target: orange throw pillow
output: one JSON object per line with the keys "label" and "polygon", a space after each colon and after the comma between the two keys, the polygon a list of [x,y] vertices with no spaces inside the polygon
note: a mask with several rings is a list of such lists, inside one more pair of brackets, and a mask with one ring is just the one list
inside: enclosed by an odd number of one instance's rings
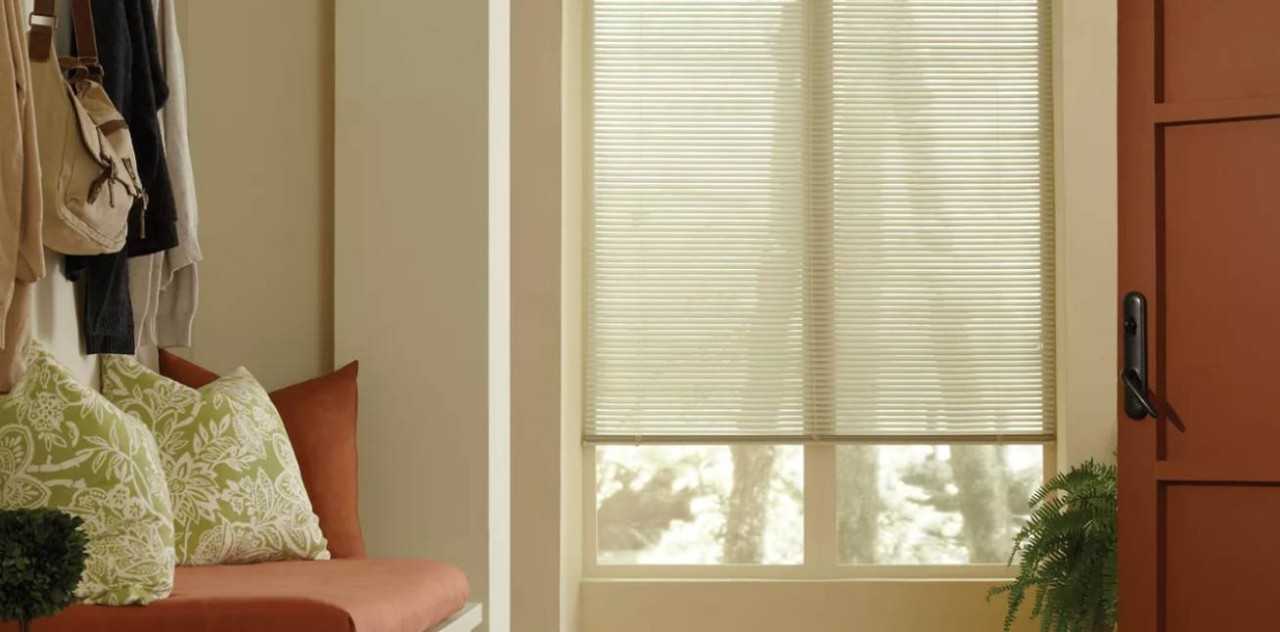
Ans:
{"label": "orange throw pillow", "polygon": [[[272,392],[270,396],[282,419],[297,458],[304,484],[333,558],[362,558],[366,556],[358,515],[357,420],[357,385],[358,363],[353,362],[332,373]],[[218,375],[165,350],[159,352],[160,374],[192,388],[199,388],[218,379]]]}

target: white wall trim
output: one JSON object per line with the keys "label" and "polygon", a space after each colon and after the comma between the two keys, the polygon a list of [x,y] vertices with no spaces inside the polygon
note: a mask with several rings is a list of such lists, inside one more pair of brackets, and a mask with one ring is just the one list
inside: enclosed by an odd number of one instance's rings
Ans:
{"label": "white wall trim", "polygon": [[510,195],[511,147],[511,75],[510,0],[489,0],[489,136],[488,140],[489,206],[488,314],[489,324],[488,364],[489,420],[489,628],[491,632],[509,632],[511,628],[511,267]]}
{"label": "white wall trim", "polygon": [[1117,107],[1117,14],[1114,0],[1056,0],[1054,8],[1055,48],[1055,123],[1058,301],[1058,467],[1064,469],[1089,458],[1113,462],[1116,445],[1117,287]]}
{"label": "white wall trim", "polygon": [[560,362],[561,366],[561,469],[560,632],[578,632],[581,628],[581,586],[586,558],[583,543],[595,537],[585,531],[584,513],[594,508],[594,496],[584,495],[588,464],[581,441],[583,414],[583,340],[584,306],[583,283],[584,236],[581,228],[587,193],[585,127],[580,123],[586,114],[584,57],[586,37],[585,0],[558,0],[562,20],[561,77],[561,258]]}

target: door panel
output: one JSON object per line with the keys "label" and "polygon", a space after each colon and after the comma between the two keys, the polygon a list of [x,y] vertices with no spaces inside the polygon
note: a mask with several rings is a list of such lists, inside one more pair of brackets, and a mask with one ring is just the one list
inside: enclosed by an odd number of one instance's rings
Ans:
{"label": "door panel", "polygon": [[1162,19],[1164,100],[1170,102],[1251,97],[1280,94],[1280,49],[1276,39],[1280,30],[1280,3],[1275,0],[1163,0]]}
{"label": "door panel", "polygon": [[1280,353],[1280,38],[1280,0],[1119,0],[1119,161],[1120,297],[1133,290],[1148,299],[1148,388],[1159,418],[1133,421],[1118,410],[1120,488],[1120,627],[1125,632],[1185,632],[1280,629],[1274,613],[1280,594],[1280,405],[1280,370],[1275,369]]}
{"label": "door panel", "polygon": [[1280,555],[1280,486],[1169,484],[1165,490],[1166,549],[1178,553],[1168,558],[1165,576],[1165,629],[1169,632],[1217,632],[1276,629],[1276,604],[1280,602],[1280,582],[1276,581],[1275,563]]}
{"label": "door panel", "polygon": [[1255,463],[1280,477],[1280,420],[1277,415],[1280,378],[1270,367],[1269,359],[1280,355],[1280,200],[1280,118],[1172,126],[1164,128],[1164,164],[1163,254],[1157,272],[1164,317],[1157,315],[1153,334],[1166,352],[1159,363],[1164,381],[1155,389],[1166,401],[1163,460],[1185,466],[1212,468],[1230,454],[1233,461]]}

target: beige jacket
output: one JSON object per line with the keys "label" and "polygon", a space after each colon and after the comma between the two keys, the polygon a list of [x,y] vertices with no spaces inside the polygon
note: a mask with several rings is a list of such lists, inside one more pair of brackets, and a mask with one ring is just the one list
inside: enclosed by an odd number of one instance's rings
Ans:
{"label": "beige jacket", "polygon": [[25,372],[25,354],[31,338],[31,286],[45,275],[42,238],[42,209],[41,175],[36,141],[35,106],[30,90],[31,71],[27,53],[26,16],[23,0],[0,0],[0,392],[7,392]]}

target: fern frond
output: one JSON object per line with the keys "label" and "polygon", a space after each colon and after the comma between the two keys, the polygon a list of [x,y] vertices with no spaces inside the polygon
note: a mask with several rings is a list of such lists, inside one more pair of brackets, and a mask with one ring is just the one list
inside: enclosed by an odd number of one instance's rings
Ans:
{"label": "fern frond", "polygon": [[1028,501],[1033,513],[1015,538],[1010,565],[1019,561],[1019,573],[1012,583],[991,588],[987,598],[1008,594],[1008,607],[1004,624],[1004,632],[1010,632],[1030,593],[1035,593],[1030,605],[1030,617],[1038,618],[1042,632],[1094,632],[1101,627],[1115,625],[1117,610],[1117,472],[1115,467],[1090,460],[1055,476],[1034,492]]}

